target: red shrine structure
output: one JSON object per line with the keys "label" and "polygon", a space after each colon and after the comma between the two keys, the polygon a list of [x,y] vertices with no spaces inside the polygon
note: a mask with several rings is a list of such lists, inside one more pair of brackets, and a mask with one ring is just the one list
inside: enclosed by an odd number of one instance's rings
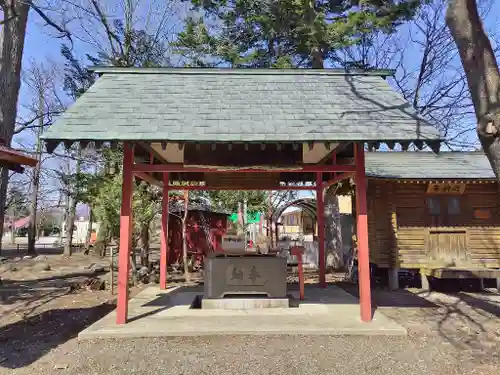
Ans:
{"label": "red shrine structure", "polygon": [[[194,264],[201,265],[205,256],[213,252],[223,252],[222,243],[222,238],[227,233],[228,218],[229,214],[225,212],[214,209],[200,202],[194,202],[190,201],[188,204],[188,211],[186,219],[186,237],[188,249],[188,255],[192,260]],[[184,206],[183,202],[176,201],[169,204],[168,241],[168,265],[177,264],[182,264],[183,242],[182,230],[183,231]]]}
{"label": "red shrine structure", "polygon": [[369,261],[365,160],[365,152],[398,145],[405,151],[411,143],[418,148],[428,146],[437,152],[441,138],[439,132],[416,112],[386,81],[392,71],[347,72],[343,70],[267,69],[196,69],[118,68],[105,67],[94,69],[101,77],[44,135],[49,153],[62,142],[67,146],[78,140],[84,147],[91,142],[96,147],[121,147],[123,151],[123,188],[120,227],[117,324],[127,323],[129,255],[132,244],[132,194],[135,177],[163,188],[163,205],[161,238],[160,289],[167,287],[169,190],[316,190],[319,246],[319,277],[321,287],[325,287],[325,251],[324,188],[348,177],[355,177],[360,301],[360,316],[366,323],[372,319]]}

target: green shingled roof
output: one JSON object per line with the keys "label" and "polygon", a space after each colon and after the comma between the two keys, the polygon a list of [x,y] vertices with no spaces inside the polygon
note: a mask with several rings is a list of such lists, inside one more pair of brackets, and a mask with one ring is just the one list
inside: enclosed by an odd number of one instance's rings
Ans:
{"label": "green shingled roof", "polygon": [[367,176],[373,177],[397,179],[494,179],[495,177],[489,162],[483,152],[442,152],[438,154],[430,152],[367,152],[365,165]]}
{"label": "green shingled roof", "polygon": [[128,140],[194,142],[239,142],[374,141],[393,141],[438,140],[441,134],[418,114],[380,75],[340,73],[336,70],[214,69],[160,69],[108,68],[100,71],[102,75],[92,87],[76,101],[44,135],[43,139],[61,141],[119,141]]}

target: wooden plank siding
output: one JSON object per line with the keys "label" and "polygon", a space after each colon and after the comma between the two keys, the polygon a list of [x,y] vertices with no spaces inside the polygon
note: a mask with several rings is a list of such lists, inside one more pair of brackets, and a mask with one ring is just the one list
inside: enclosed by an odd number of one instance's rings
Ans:
{"label": "wooden plank siding", "polygon": [[[428,181],[398,181],[370,179],[368,193],[369,211],[368,216],[369,226],[370,258],[372,262],[383,268],[462,267],[477,267],[500,268],[500,199],[498,183],[488,182],[467,182],[464,195],[441,195],[434,202],[438,202],[440,215],[432,215],[427,201],[428,197],[438,197],[427,193]],[[450,208],[453,204],[458,205],[458,209]]]}

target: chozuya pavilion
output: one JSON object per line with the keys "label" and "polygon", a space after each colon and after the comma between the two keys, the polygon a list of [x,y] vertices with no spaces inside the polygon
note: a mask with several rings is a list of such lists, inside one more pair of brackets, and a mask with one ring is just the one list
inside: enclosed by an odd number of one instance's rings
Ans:
{"label": "chozuya pavilion", "polygon": [[354,177],[356,182],[356,202],[361,320],[368,322],[372,319],[370,288],[365,162],[365,150],[377,151],[382,143],[392,148],[397,144],[406,150],[411,143],[418,148],[427,146],[435,150],[439,149],[440,133],[417,113],[403,97],[392,89],[385,78],[394,73],[389,71],[349,72],[332,69],[319,70],[155,68],[121,68],[103,67],[94,69],[101,77],[64,114],[44,135],[47,149],[51,153],[61,142],[68,146],[75,142],[96,147],[106,143],[123,145],[123,190],[120,226],[117,325],[127,323],[129,254],[131,247],[132,216],[131,203],[134,177],[162,187],[164,194],[161,242],[161,261],[160,288],[166,288],[167,274],[168,192],[181,182],[188,185],[182,189],[311,190],[311,183],[315,187],[318,199],[319,276],[321,286],[325,286],[325,243],[323,190],[328,186],[347,177]]}

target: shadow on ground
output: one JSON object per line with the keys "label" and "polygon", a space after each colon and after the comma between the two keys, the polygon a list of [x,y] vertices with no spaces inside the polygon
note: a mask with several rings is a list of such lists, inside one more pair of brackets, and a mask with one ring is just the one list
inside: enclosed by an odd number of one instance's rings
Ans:
{"label": "shadow on ground", "polygon": [[101,272],[90,272],[76,272],[58,276],[56,275],[50,277],[27,280],[18,280],[2,279],[0,286],[0,304],[5,305],[9,305],[21,302],[25,302],[36,301],[47,296],[53,295],[57,297],[71,292],[80,289],[88,283],[89,279],[94,278],[106,273],[105,271]]}
{"label": "shadow on ground", "polygon": [[[439,307],[422,296],[412,293],[406,290],[390,291],[386,289],[380,289],[372,288],[372,304],[373,308],[384,307],[393,307],[400,308],[404,307],[413,308],[436,308]],[[359,285],[345,282],[335,284],[359,299],[359,291],[358,286]]]}
{"label": "shadow on ground", "polygon": [[20,368],[29,365],[45,355],[50,351],[71,339],[76,337],[79,332],[104,316],[114,309],[115,305],[111,303],[106,303],[90,308],[62,309],[49,310],[0,328],[0,367],[12,369]]}
{"label": "shadow on ground", "polygon": [[[410,335],[418,336],[422,338],[432,336],[441,338],[464,355],[471,355],[487,362],[498,360],[500,353],[500,297],[499,293],[479,292],[478,282],[471,279],[452,283],[440,283],[435,285],[432,292],[415,290],[411,291],[405,290],[390,291],[386,288],[373,287],[372,292],[372,302],[374,309],[380,308],[383,314],[406,327]],[[336,284],[355,296],[359,295],[358,286],[353,284],[345,283]]]}

